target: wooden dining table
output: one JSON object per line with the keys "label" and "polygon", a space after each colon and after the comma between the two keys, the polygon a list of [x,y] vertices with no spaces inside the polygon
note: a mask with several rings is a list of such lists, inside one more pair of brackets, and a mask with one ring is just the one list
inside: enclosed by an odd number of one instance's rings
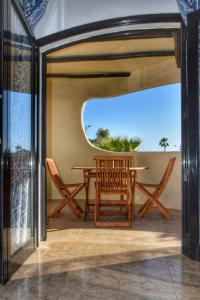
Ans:
{"label": "wooden dining table", "polygon": [[[89,194],[90,182],[92,178],[96,178],[96,166],[74,166],[70,169],[75,170],[82,170],[83,174],[84,181],[85,185],[85,189],[86,197],[85,208],[84,219],[87,220],[87,216],[93,214],[93,212],[89,209],[96,204],[94,203],[89,203]],[[137,176],[137,172],[140,171],[148,169],[147,167],[143,166],[137,166],[133,167],[130,167],[129,169],[131,173],[131,187],[132,191],[133,207],[133,212],[134,210],[134,204],[135,188],[135,184]]]}

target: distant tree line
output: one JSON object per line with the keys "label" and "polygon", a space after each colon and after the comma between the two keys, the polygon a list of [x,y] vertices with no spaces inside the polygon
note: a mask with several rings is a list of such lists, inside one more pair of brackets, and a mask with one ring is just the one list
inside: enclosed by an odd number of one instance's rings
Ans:
{"label": "distant tree line", "polygon": [[[102,127],[97,130],[95,139],[89,139],[89,141],[97,147],[105,150],[119,152],[132,152],[136,150],[140,145],[142,141],[139,137],[127,138],[129,137],[123,135],[113,136],[110,134],[109,129],[103,128]],[[168,137],[164,137],[159,140],[159,146],[164,149],[164,153],[169,146]],[[85,128],[85,134],[89,128],[93,126],[88,124]]]}
{"label": "distant tree line", "polygon": [[94,139],[89,139],[92,144],[93,144],[97,147],[105,150],[119,152],[131,152],[135,151],[137,147],[141,144],[142,140],[140,138],[136,137],[132,138],[127,138],[129,137],[119,135],[117,136],[111,136],[109,130],[103,128],[99,128],[96,133],[96,138]]}

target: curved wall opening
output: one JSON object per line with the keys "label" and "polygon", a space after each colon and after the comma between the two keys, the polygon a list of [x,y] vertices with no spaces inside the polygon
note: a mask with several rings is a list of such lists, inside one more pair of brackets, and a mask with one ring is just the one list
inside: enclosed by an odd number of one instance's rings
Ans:
{"label": "curved wall opening", "polygon": [[[128,152],[137,151],[155,152],[156,151],[180,151],[181,147],[181,97],[180,84],[173,84],[131,93],[116,97],[100,99],[89,99],[84,106],[83,113],[83,126],[89,142],[99,148],[106,150],[119,152],[124,150]],[[167,138],[167,146],[160,144],[160,139]],[[123,147],[125,140],[127,145]],[[127,146],[129,141],[130,147]]]}

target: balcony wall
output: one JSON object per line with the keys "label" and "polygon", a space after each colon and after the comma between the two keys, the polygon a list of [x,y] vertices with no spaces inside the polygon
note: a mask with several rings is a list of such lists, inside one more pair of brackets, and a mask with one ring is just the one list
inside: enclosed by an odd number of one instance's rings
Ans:
{"label": "balcony wall", "polygon": [[[94,165],[93,156],[99,154],[114,154],[111,152],[103,151],[95,148],[87,142],[82,125],[81,117],[83,104],[86,101],[85,90],[87,83],[85,79],[79,84],[72,80],[60,79],[49,79],[47,87],[47,156],[54,158],[56,162],[62,178],[68,183],[79,182],[83,181],[83,176],[82,171],[76,170],[71,170],[71,167],[79,165],[89,166]],[[133,156],[135,166],[146,166],[150,169],[138,172],[138,181],[158,183],[162,176],[168,161],[170,157],[176,156],[177,158],[174,171],[170,180],[168,187],[162,196],[163,202],[167,207],[181,209],[181,152],[135,152]],[[47,192],[48,199],[58,199],[59,197],[48,175]],[[136,194],[136,203],[143,203],[144,199],[138,191]],[[115,84],[111,85],[112,89],[116,92],[119,84],[115,78]],[[99,80],[99,86],[95,85],[95,90],[102,91],[101,80]],[[94,199],[94,184],[92,183],[92,189],[90,197]],[[85,197],[84,192],[78,196],[81,198]],[[109,92],[112,94],[112,90]]]}

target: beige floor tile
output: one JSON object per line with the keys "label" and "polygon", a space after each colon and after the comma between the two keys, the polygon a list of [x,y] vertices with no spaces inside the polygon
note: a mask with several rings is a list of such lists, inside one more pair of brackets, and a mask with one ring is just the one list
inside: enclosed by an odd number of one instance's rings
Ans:
{"label": "beige floor tile", "polygon": [[180,212],[173,211],[173,219],[169,221],[165,220],[155,210],[143,219],[136,218],[131,229],[118,229],[95,228],[92,221],[78,220],[65,208],[58,218],[49,219],[47,241],[40,243],[40,247],[24,264],[17,272],[6,286],[0,288],[0,300],[30,300],[34,299],[45,300],[101,300],[127,300],[131,299],[152,300],[199,299],[200,291],[199,285],[200,263],[193,262],[181,256]]}

